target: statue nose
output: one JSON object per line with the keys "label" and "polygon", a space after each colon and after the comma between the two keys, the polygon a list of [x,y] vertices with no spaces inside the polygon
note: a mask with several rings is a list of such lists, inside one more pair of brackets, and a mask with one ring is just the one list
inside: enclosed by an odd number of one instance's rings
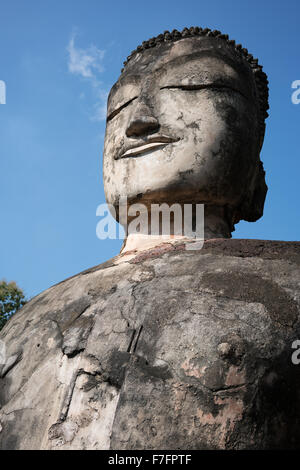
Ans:
{"label": "statue nose", "polygon": [[126,136],[128,137],[141,136],[146,135],[150,133],[156,132],[159,128],[159,123],[157,119],[153,115],[150,109],[146,104],[140,103],[135,110],[129,121],[128,126],[126,130]]}

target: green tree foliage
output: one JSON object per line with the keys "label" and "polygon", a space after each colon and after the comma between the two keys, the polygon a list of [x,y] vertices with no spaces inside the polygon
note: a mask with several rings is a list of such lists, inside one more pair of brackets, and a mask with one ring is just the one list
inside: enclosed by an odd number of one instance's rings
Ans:
{"label": "green tree foliage", "polygon": [[26,300],[23,291],[13,281],[8,283],[4,280],[0,282],[0,331],[4,325],[10,317],[26,303]]}

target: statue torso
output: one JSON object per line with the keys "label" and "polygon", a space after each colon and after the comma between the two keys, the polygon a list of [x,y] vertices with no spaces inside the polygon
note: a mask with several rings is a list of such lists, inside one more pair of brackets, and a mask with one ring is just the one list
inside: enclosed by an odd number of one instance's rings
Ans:
{"label": "statue torso", "polygon": [[299,397],[300,367],[292,363],[292,342],[300,336],[299,321],[299,281],[300,243],[250,240],[213,240],[206,243],[201,251],[185,251],[183,245],[162,247],[143,252],[126,260],[121,256],[54,286],[33,299],[10,320],[0,335],[7,348],[7,358],[0,381],[0,441],[2,449],[54,448],[103,449],[143,449],[266,448],[299,446]]}

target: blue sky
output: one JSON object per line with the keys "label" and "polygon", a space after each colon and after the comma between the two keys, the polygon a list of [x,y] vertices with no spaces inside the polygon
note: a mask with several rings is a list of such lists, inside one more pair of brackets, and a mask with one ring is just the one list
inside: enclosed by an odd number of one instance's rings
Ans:
{"label": "blue sky", "polygon": [[104,199],[102,180],[102,152],[105,127],[105,103],[107,92],[117,79],[124,60],[139,43],[168,29],[199,26],[220,30],[239,42],[260,60],[270,80],[270,114],[262,156],[267,176],[268,192],[264,217],[256,223],[240,223],[233,234],[234,238],[251,238],[281,240],[300,240],[299,203],[299,146],[300,105],[291,104],[292,82],[300,79],[299,23],[300,19],[300,3],[296,0],[243,0],[189,0],[115,1],[89,0],[0,0],[1,27],[0,32],[0,80],[5,81],[7,88],[6,105],[0,105],[0,196],[1,200],[0,263],[0,279],[15,280],[29,298],[65,278],[108,259],[118,253],[122,242],[118,240],[99,240],[96,236],[96,208]]}

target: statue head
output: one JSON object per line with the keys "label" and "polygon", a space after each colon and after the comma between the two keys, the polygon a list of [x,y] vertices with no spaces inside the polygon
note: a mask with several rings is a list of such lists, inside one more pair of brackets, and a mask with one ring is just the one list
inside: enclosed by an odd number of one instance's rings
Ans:
{"label": "statue head", "polygon": [[268,80],[257,60],[239,45],[218,31],[198,28],[185,29],[181,31],[166,32],[143,43],[128,57],[120,76],[109,93],[103,167],[104,185],[107,202],[117,207],[120,196],[127,196],[129,203],[141,202],[147,205],[154,203],[204,203],[206,207],[212,207],[222,211],[231,228],[240,220],[254,221],[262,216],[267,187],[265,183],[265,175],[260,157],[264,136],[268,105]]}

